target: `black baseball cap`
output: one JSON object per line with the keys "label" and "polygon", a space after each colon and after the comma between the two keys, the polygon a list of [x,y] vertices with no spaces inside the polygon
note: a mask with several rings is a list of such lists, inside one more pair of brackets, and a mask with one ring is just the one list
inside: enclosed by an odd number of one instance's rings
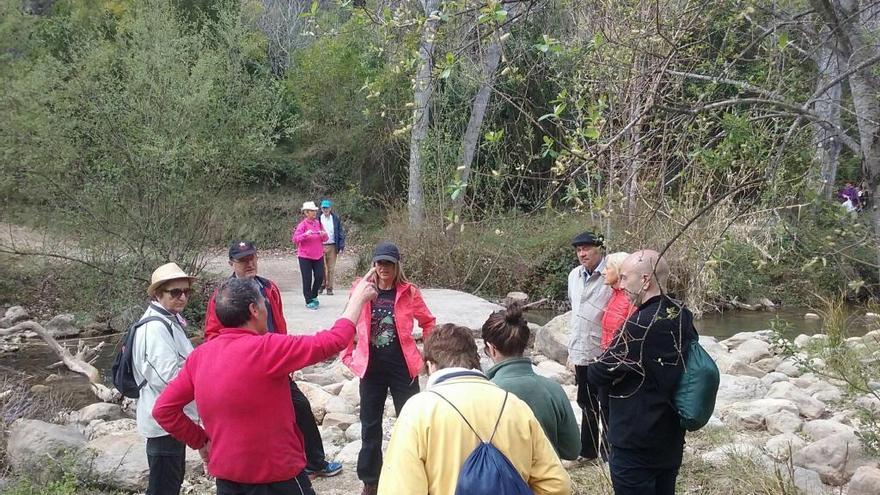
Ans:
{"label": "black baseball cap", "polygon": [[398,247],[392,243],[388,242],[381,242],[375,247],[372,260],[373,263],[380,261],[392,261],[390,262],[398,263],[400,259],[400,255]]}
{"label": "black baseball cap", "polygon": [[597,235],[590,231],[586,231],[575,236],[572,240],[571,245],[575,247],[582,245],[591,245],[600,247],[604,247],[604,238],[601,234]]}
{"label": "black baseball cap", "polygon": [[229,249],[229,259],[236,260],[255,254],[257,250],[253,242],[245,240],[236,240],[231,243]]}

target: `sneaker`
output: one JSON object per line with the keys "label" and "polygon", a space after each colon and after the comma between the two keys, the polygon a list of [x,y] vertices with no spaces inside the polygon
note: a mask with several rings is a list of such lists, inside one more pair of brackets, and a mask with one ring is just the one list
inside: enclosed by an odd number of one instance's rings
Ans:
{"label": "sneaker", "polygon": [[312,302],[314,305],[314,309],[318,309],[319,305],[320,304],[318,299],[316,298],[312,300]]}
{"label": "sneaker", "polygon": [[342,464],[338,462],[328,461],[323,469],[317,471],[313,471],[308,469],[305,470],[306,474],[312,479],[319,477],[331,477],[340,474],[343,468]]}
{"label": "sneaker", "polygon": [[313,310],[317,310],[318,308],[318,303],[316,299],[313,299],[313,300],[306,304],[307,309]]}
{"label": "sneaker", "polygon": [[362,489],[361,495],[377,495],[378,491],[378,485],[374,484],[364,484],[363,491]]}
{"label": "sneaker", "polygon": [[326,294],[329,295],[333,295],[333,290],[332,288],[328,288],[327,290],[326,288]]}

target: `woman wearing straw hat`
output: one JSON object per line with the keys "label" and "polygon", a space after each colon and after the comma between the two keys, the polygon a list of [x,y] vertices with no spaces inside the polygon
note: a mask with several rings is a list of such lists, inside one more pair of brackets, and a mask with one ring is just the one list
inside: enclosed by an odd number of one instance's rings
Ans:
{"label": "woman wearing straw hat", "polygon": [[[184,330],[187,321],[180,314],[188,302],[192,284],[195,279],[187,274],[175,263],[167,263],[157,268],[152,274],[151,283],[147,291],[151,301],[140,321],[150,320],[136,327],[132,352],[133,375],[138,384],[143,383],[137,403],[137,427],[140,434],[147,438],[146,448],[149,470],[149,476],[146,494],[178,494],[183,480],[185,467],[185,444],[176,440],[158,425],[151,413],[157,398],[165,388],[177,375],[193,348]],[[195,404],[191,402],[184,411],[195,421],[199,421]]]}
{"label": "woman wearing straw hat", "polygon": [[317,311],[319,304],[317,296],[323,283],[324,271],[324,257],[323,242],[330,238],[317,218],[318,206],[312,201],[303,202],[301,210],[304,218],[296,227],[292,235],[292,240],[297,246],[297,252],[302,279],[303,293],[307,308]]}

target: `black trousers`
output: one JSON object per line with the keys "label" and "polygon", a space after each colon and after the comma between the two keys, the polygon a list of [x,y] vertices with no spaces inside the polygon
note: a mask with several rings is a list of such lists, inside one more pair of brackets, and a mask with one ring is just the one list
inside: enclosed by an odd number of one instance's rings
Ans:
{"label": "black trousers", "polygon": [[317,298],[320,289],[323,283],[324,275],[324,262],[323,258],[316,260],[312,260],[298,257],[302,278],[303,294],[307,305],[312,300]]}
{"label": "black trousers", "polygon": [[303,436],[303,440],[306,459],[306,469],[313,471],[321,471],[327,464],[321,436],[309,400],[292,379],[290,382],[290,390],[295,416],[295,421]]}
{"label": "black trousers", "polygon": [[[591,387],[587,381],[587,372],[588,366],[575,366],[576,382],[578,386],[577,395],[577,402],[582,410],[581,439],[581,451],[580,456],[589,459],[594,459],[600,457],[607,460],[609,451],[607,437],[607,408],[600,408],[600,390],[596,387]],[[600,433],[600,421],[603,427]]]}
{"label": "black trousers", "polygon": [[300,473],[297,477],[284,481],[265,484],[250,484],[238,483],[221,479],[216,479],[217,495],[316,495],[308,476],[304,473]]}
{"label": "black trousers", "polygon": [[626,449],[612,448],[612,453],[609,465],[615,495],[674,495],[677,475],[679,470],[679,466],[669,467],[652,467],[658,460],[655,455],[645,455],[638,452]]}
{"label": "black trousers", "polygon": [[148,438],[146,444],[146,451],[149,470],[148,485],[145,495],[174,495],[179,494],[184,477],[185,469],[185,444],[167,435],[162,437]]}
{"label": "black trousers", "polygon": [[403,406],[408,399],[419,392],[418,378],[411,378],[404,362],[401,366],[382,367],[378,372],[369,368],[364,378],[360,382],[360,417],[362,428],[362,447],[359,453],[357,465],[358,478],[365,484],[378,484],[382,463],[382,441],[383,437],[382,422],[386,398],[390,390],[395,409],[398,417]]}

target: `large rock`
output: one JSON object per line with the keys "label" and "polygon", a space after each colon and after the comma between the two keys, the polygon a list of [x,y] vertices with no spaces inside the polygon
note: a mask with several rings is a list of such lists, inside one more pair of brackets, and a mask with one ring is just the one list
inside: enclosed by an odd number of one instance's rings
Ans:
{"label": "large rock", "polygon": [[351,442],[357,440],[361,440],[362,436],[362,427],[361,423],[354,423],[345,429],[344,436],[347,441]]}
{"label": "large rock", "polygon": [[768,389],[766,385],[759,379],[755,377],[745,376],[738,376],[727,374],[721,374],[719,388],[716,398],[716,411],[728,404],[738,402],[754,400],[764,397]]}
{"label": "large rock", "polygon": [[806,445],[806,442],[798,436],[792,433],[784,433],[770,438],[765,445],[765,449],[769,455],[778,460],[786,460],[790,458],[792,454]]}
{"label": "large rock", "polygon": [[19,472],[43,472],[53,467],[53,459],[60,460],[67,455],[75,456],[86,444],[86,437],[73,425],[59,425],[36,420],[18,419],[10,426],[7,440],[6,453],[10,465]]}
{"label": "large rock", "polygon": [[355,406],[349,403],[343,398],[339,396],[333,396],[326,404],[325,408],[327,413],[336,413],[351,414],[355,413]]}
{"label": "large rock", "polygon": [[856,469],[865,463],[862,453],[859,440],[853,435],[842,433],[813,442],[794,454],[793,459],[794,464],[817,472],[824,483],[835,486],[840,486],[846,483],[852,476]]}
{"label": "large rock", "polygon": [[[87,447],[91,454],[91,458],[85,459],[92,474],[97,477],[100,482],[116,489],[130,491],[142,491],[146,488],[149,471],[146,453],[146,440],[136,432],[132,432],[113,434],[100,437],[88,442]],[[187,473],[201,472],[202,468],[202,461],[197,452],[186,448],[186,467]]]}
{"label": "large rock", "polygon": [[752,363],[752,366],[766,373],[774,372],[776,368],[783,360],[783,358],[778,356],[770,356],[772,357],[765,358]]}
{"label": "large rock", "polygon": [[730,353],[733,358],[744,362],[748,364],[751,364],[772,356],[769,343],[758,339],[749,339],[738,346]]}
{"label": "large rock", "polygon": [[719,359],[715,361],[719,366],[719,371],[726,374],[742,376],[748,376],[758,378],[763,378],[767,373],[767,372],[755,366],[746,363],[729,355],[725,356],[719,356]]}
{"label": "large rock", "polygon": [[344,383],[339,393],[339,397],[343,399],[348,403],[355,407],[357,407],[360,403],[359,378],[357,377],[345,382]]}
{"label": "large rock", "polygon": [[[819,474],[814,471],[797,466],[794,466],[792,470],[792,480],[795,486],[799,490],[802,495],[831,495],[832,492],[830,487],[822,482]],[[780,472],[786,472],[789,468],[787,464],[780,467]]]}
{"label": "large rock", "polygon": [[756,339],[763,340],[767,340],[762,335],[757,332],[740,332],[720,342],[723,345],[732,351],[736,349],[747,341]]}
{"label": "large rock", "polygon": [[336,461],[346,464],[356,464],[362,444],[362,440],[355,440],[345,446],[341,450],[336,456]]}
{"label": "large rock", "polygon": [[321,426],[319,429],[323,445],[328,445],[341,444],[345,443],[344,433],[341,429],[334,427]]}
{"label": "large rock", "polygon": [[767,398],[782,399],[790,400],[798,405],[799,413],[803,416],[812,419],[820,418],[826,409],[825,404],[809,395],[789,382],[778,382],[771,385],[770,389],[766,395]]}
{"label": "large rock", "polygon": [[782,381],[789,381],[789,377],[785,374],[773,371],[761,378],[762,383],[763,383],[768,387],[774,383]]}
{"label": "large rock", "polygon": [[561,385],[570,385],[574,383],[574,375],[563,365],[555,361],[549,360],[541,362],[538,366],[533,366],[534,371],[539,375],[548,378]]}
{"label": "large rock", "polygon": [[699,343],[703,348],[712,358],[717,360],[717,357],[721,355],[727,355],[729,351],[727,347],[717,341],[716,337],[700,335],[699,338]]}
{"label": "large rock", "polygon": [[77,421],[82,424],[88,424],[94,420],[110,421],[125,418],[125,414],[119,405],[108,403],[95,403],[84,407],[76,413]]}
{"label": "large rock", "polygon": [[74,314],[59,314],[47,322],[44,327],[53,337],[57,338],[74,336],[79,334],[80,330],[76,325]]}
{"label": "large rock", "polygon": [[781,411],[767,416],[765,422],[768,432],[775,435],[789,433],[796,433],[802,428],[803,422],[798,413],[794,413],[789,411]]}
{"label": "large rock", "polygon": [[0,318],[0,328],[8,328],[13,326],[17,323],[28,320],[30,316],[26,309],[21,306],[12,306],[7,309],[3,318]]}
{"label": "large rock", "polygon": [[298,381],[297,384],[300,389],[309,401],[314,415],[318,423],[321,423],[327,411],[326,408],[327,404],[334,396],[319,386],[312,383]]}
{"label": "large rock", "polygon": [[137,427],[136,420],[131,418],[125,418],[112,421],[93,421],[85,428],[84,432],[88,439],[92,440],[96,438],[112,434],[135,432]]}
{"label": "large rock", "polygon": [[342,430],[346,429],[351,425],[356,423],[359,421],[358,417],[352,414],[336,413],[328,413],[324,416],[322,425],[326,427],[332,427],[334,426]]}
{"label": "large rock", "polygon": [[808,422],[803,425],[803,432],[810,437],[814,441],[829,437],[834,435],[843,434],[854,437],[855,431],[853,427],[831,420],[818,419]]}
{"label": "large rock", "polygon": [[799,377],[803,372],[803,367],[793,358],[789,357],[784,359],[776,368],[776,371],[786,375],[790,377]]}
{"label": "large rock", "polygon": [[535,348],[537,352],[546,356],[561,364],[566,364],[568,357],[568,352],[567,347],[569,339],[569,333],[570,311],[552,319],[538,331],[535,340]]}
{"label": "large rock", "polygon": [[848,489],[848,495],[877,495],[880,491],[880,469],[874,466],[862,466],[856,470],[851,479]]}
{"label": "large rock", "polygon": [[786,411],[797,414],[798,410],[797,405],[790,400],[782,399],[769,398],[745,402],[740,402],[732,404],[722,410],[721,419],[727,424],[736,429],[761,430],[765,428],[766,418],[771,415],[782,411]]}

